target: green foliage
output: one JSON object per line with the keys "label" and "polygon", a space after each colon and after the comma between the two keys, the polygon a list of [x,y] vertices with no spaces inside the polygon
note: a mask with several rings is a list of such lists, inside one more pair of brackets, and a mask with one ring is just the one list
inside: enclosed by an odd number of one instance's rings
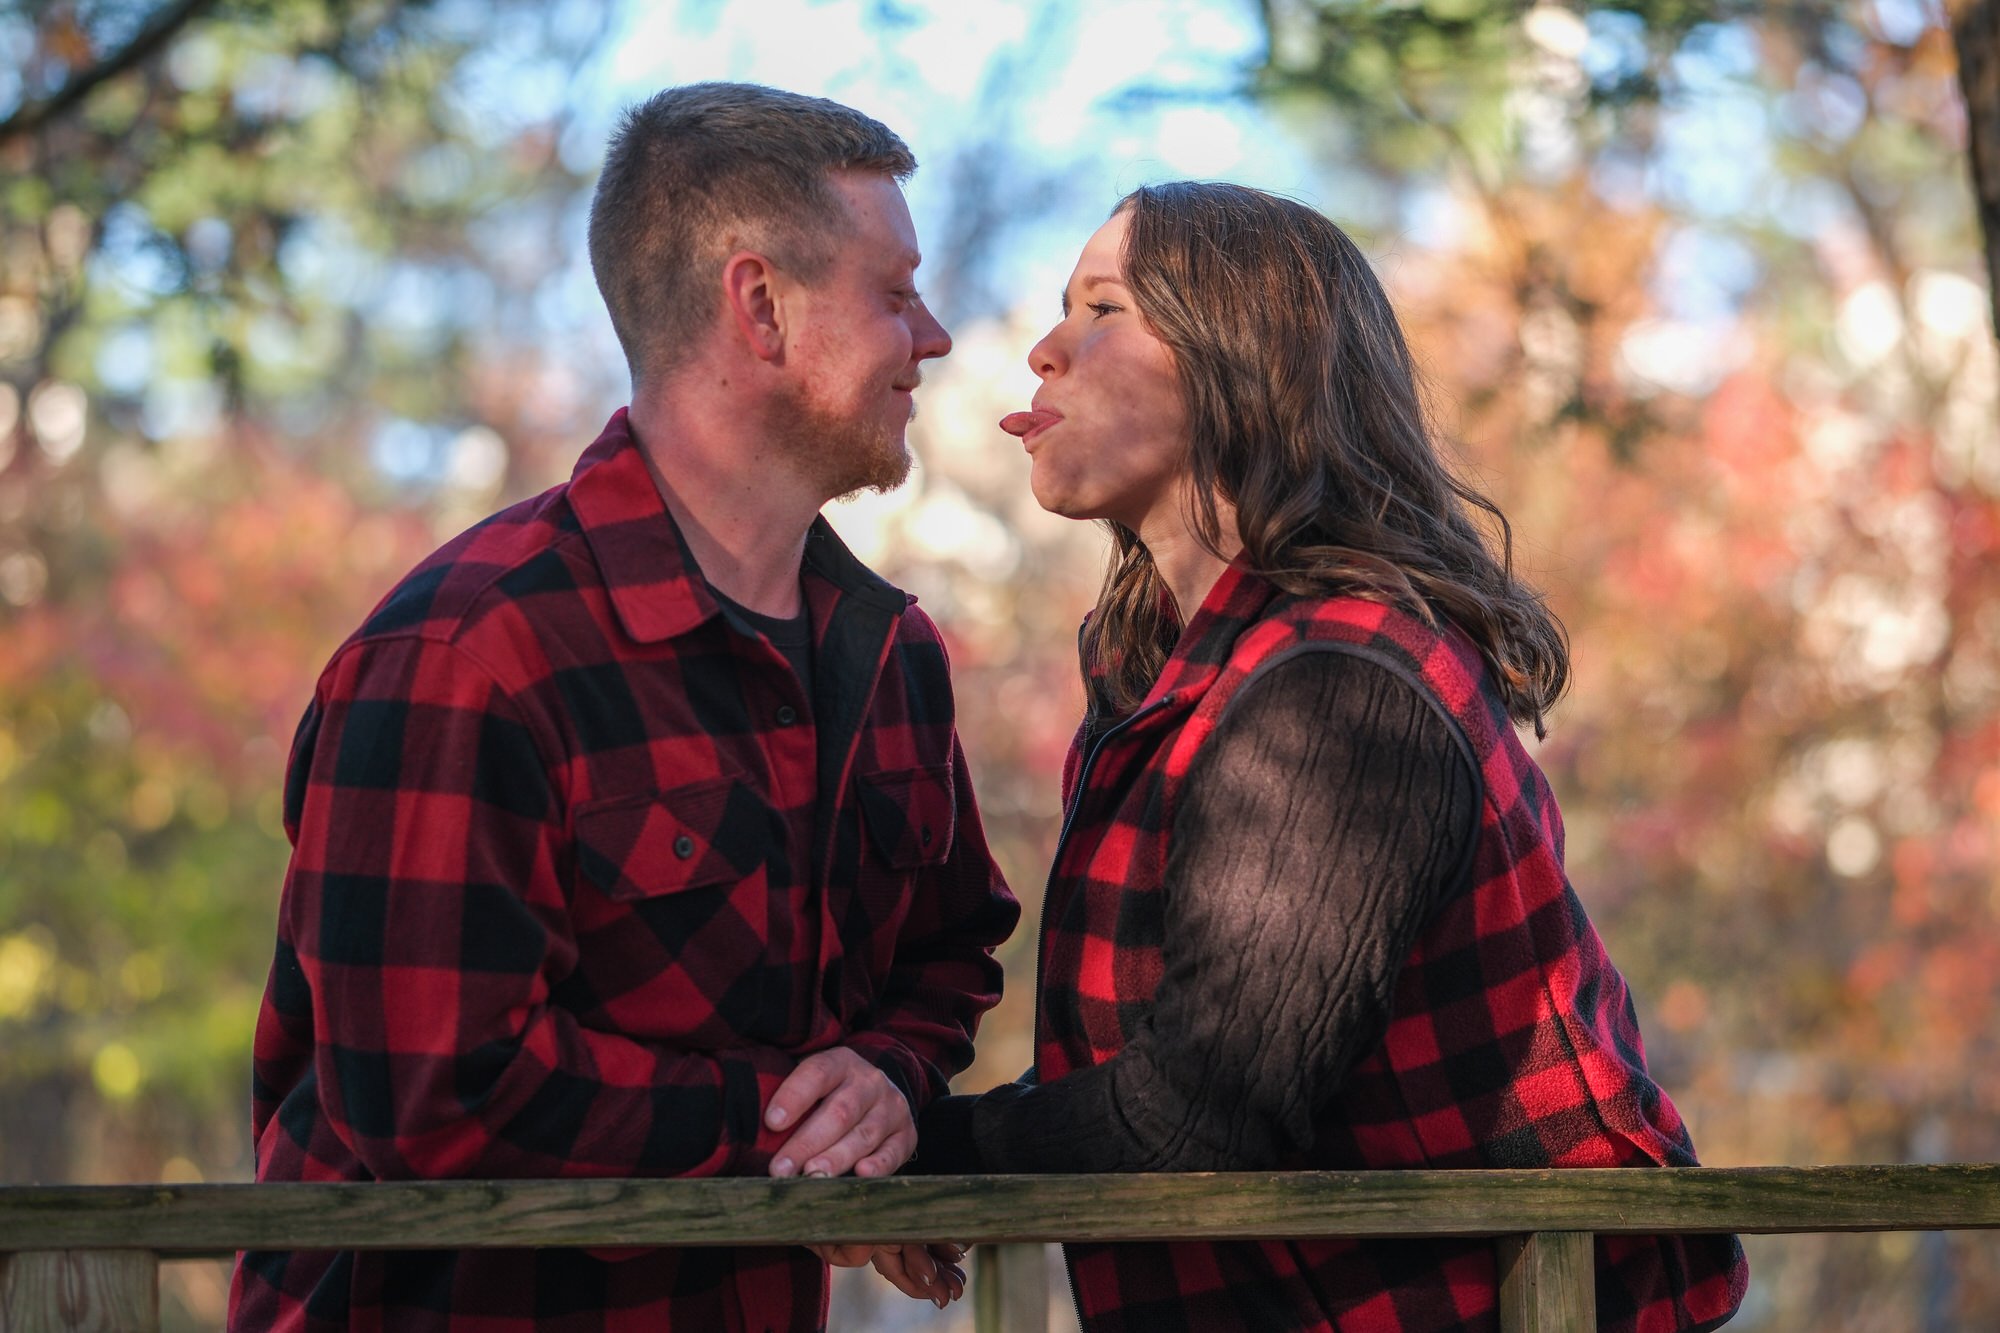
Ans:
{"label": "green foliage", "polygon": [[[448,433],[478,418],[462,374],[504,293],[480,242],[576,193],[581,178],[557,155],[558,119],[495,110],[493,83],[520,62],[578,63],[606,17],[594,6],[284,2],[252,5],[0,4],[0,49],[23,53],[21,81],[0,83],[0,644],[0,1015],[0,1179],[147,1176],[170,1154],[242,1174],[248,1052],[286,853],[275,789],[290,729],[329,641],[430,538],[425,526],[355,505],[390,490],[367,459],[371,434],[399,416]],[[185,8],[186,16],[144,59],[124,59],[135,34]],[[52,1094],[73,1109],[69,1118],[34,1113]],[[90,90],[50,116],[72,86]]]}
{"label": "green foliage", "polygon": [[[208,773],[192,772],[134,744],[130,721],[88,678],[61,672],[30,696],[10,698],[0,728],[10,758],[0,788],[13,815],[0,832],[0,915],[11,927],[0,939],[0,1029],[7,1032],[9,1082],[72,1067],[96,1069],[99,1091],[122,1102],[156,1084],[172,1098],[206,1114],[231,1106],[243,1089],[215,1079],[217,1069],[242,1066],[257,995],[245,984],[269,946],[271,911],[245,909],[268,901],[271,869],[282,864],[284,842],[267,809],[241,808],[243,798]],[[114,1047],[131,1053],[105,1066],[102,1053]]]}

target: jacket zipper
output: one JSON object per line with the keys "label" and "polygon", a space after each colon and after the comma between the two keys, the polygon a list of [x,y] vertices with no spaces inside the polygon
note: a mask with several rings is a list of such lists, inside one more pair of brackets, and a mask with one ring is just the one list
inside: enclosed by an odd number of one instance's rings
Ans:
{"label": "jacket zipper", "polygon": [[[1102,732],[1092,743],[1078,774],[1075,796],[1066,812],[1052,861],[1049,883],[1053,883],[1057,867],[1087,789],[1087,779],[1101,750],[1112,738],[1144,718],[1170,705],[1175,699],[1174,692],[1169,692]],[[1048,896],[1045,890],[1041,925],[1046,926]],[[1038,953],[1037,1022],[1039,1017],[1039,996],[1040,966]]]}
{"label": "jacket zipper", "polygon": [[[1174,693],[1168,691],[1090,743],[1090,751],[1084,755],[1084,766],[1076,772],[1076,797],[1062,816],[1062,833],[1056,834],[1056,853],[1048,865],[1048,883],[1042,886],[1042,930],[1034,942],[1034,1040],[1039,1046],[1042,1033],[1042,959],[1047,956],[1041,944],[1048,939],[1048,901],[1053,898],[1057,872],[1062,866],[1062,851],[1070,842],[1070,833],[1090,788],[1090,770],[1096,764],[1106,742],[1137,721],[1174,703]],[[1084,1299],[1076,1294],[1076,1267],[1070,1263],[1070,1249],[1062,1246],[1062,1270],[1070,1291],[1070,1305],[1076,1306],[1076,1325],[1084,1328]],[[1040,1053],[1036,1053],[1036,1084],[1042,1081]]]}

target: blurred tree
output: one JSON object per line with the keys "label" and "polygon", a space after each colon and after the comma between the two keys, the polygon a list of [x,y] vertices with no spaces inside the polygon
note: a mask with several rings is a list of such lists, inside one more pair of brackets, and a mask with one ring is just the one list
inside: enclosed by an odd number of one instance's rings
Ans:
{"label": "blurred tree", "polygon": [[[277,775],[309,682],[337,638],[421,551],[572,450],[594,370],[536,344],[569,318],[563,237],[594,155],[574,166],[561,152],[571,91],[609,16],[606,5],[303,0],[233,3],[0,2],[0,810],[0,1182],[247,1175],[247,1054],[287,849],[277,819]],[[191,1264],[166,1270],[169,1327],[216,1326],[221,1277]]]}
{"label": "blurred tree", "polygon": [[2000,4],[1993,0],[1960,0],[1952,26],[1960,71],[1960,84],[1967,109],[1969,146],[1973,178],[1978,197],[1996,330],[2000,328]]}
{"label": "blurred tree", "polygon": [[[1565,804],[1572,874],[1636,987],[1654,1056],[1711,1162],[1988,1158],[2000,1153],[2000,1085],[1971,1072],[1994,1067],[2000,992],[2000,576],[2000,463],[1995,358],[1951,34],[1940,9],[1920,3],[1534,5],[1442,0],[1397,4],[1274,1],[1265,8],[1271,47],[1254,85],[1315,142],[1366,232],[1398,239],[1389,279],[1434,382],[1439,416],[1514,520],[1519,549],[1572,628],[1577,682],[1541,755]],[[1847,1328],[1984,1325],[2000,1307],[2000,1257],[1970,1239],[1901,1247],[1818,1238],[1759,1251],[1760,1287],[1777,1327]]]}
{"label": "blurred tree", "polygon": [[[149,12],[136,5],[115,13],[112,6],[100,6],[87,22],[101,33],[117,34],[136,25],[137,30],[116,47],[97,49],[83,17],[73,10],[60,9],[42,16],[53,21],[42,53],[47,63],[60,68],[59,83],[42,97],[19,100],[15,110],[0,123],[0,144],[19,137],[29,137],[70,109],[80,104],[98,85],[145,62],[158,51],[197,14],[213,7],[213,0],[184,0]],[[40,71],[42,83],[50,81],[49,71]]]}
{"label": "blurred tree", "polygon": [[[1329,210],[1375,244],[1451,432],[1515,520],[1519,550],[1573,627],[1579,681],[1541,755],[1564,798],[1575,877],[1637,987],[1654,1056],[1714,1162],[1997,1156],[2000,863],[2000,395],[1965,150],[1980,151],[1991,2],[1956,7],[1956,47],[1938,0],[1657,0],[1525,7],[1488,0],[1263,0],[1269,48],[1249,87],[1313,155]],[[0,1181],[243,1174],[243,1070],[285,850],[273,813],[285,745],[314,671],[373,596],[437,538],[556,477],[624,385],[583,261],[579,224],[604,127],[579,123],[614,0],[0,0],[0,945]],[[1032,918],[1056,824],[1054,773],[1079,707],[1071,634],[1098,572],[1098,536],[1033,506],[1017,451],[991,427],[1048,310],[991,318],[1019,289],[993,262],[1015,229],[1095,225],[1110,164],[1083,145],[1051,155],[1039,75],[1082,38],[1076,6],[1037,5],[982,77],[977,125],[924,172],[951,185],[947,213],[922,219],[931,294],[950,313],[959,346],[927,382],[913,485],[832,514],[868,558],[921,595],[946,632],[989,833]],[[1973,1243],[1797,1240],[1757,1259],[1764,1326],[1834,1328],[1992,1323],[2000,1266]],[[971,1088],[1013,1075],[1026,1060],[1034,931],[1009,943],[1010,999],[986,1026]],[[866,6],[884,51],[917,10]],[[187,1326],[213,1325],[214,1284],[183,1292]]]}
{"label": "blurred tree", "polygon": [[[600,7],[426,3],[0,4],[0,672],[0,1023],[0,1179],[116,1178],[162,1153],[242,1167],[239,1109],[247,1044],[285,850],[271,803],[275,775],[307,682],[338,634],[443,525],[477,515],[533,459],[538,440],[573,442],[574,373],[493,332],[547,294],[555,237],[582,178],[559,154],[566,83],[602,34]],[[90,1108],[113,1108],[120,1150],[96,1141]]]}

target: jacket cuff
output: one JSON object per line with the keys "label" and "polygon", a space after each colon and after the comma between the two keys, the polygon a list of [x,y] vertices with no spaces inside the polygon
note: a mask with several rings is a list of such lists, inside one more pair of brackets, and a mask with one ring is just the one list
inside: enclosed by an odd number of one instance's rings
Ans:
{"label": "jacket cuff", "polygon": [[979,1098],[965,1095],[947,1095],[932,1102],[919,1121],[919,1141],[917,1153],[905,1167],[903,1174],[934,1175],[979,1174],[985,1169],[980,1156],[974,1129],[974,1114]]}
{"label": "jacket cuff", "polygon": [[844,1043],[886,1075],[902,1093],[909,1105],[913,1121],[919,1116],[928,1100],[928,1081],[921,1071],[919,1061],[902,1043],[880,1032],[863,1031],[850,1034]]}

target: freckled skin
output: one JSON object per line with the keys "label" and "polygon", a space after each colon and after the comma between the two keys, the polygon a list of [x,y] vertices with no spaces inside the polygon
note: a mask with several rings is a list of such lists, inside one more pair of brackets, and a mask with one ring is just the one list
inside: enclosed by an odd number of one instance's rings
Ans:
{"label": "freckled skin", "polygon": [[1187,450],[1187,424],[1178,377],[1170,350],[1148,328],[1123,280],[1122,252],[1129,216],[1121,211],[1099,228],[1085,246],[1065,292],[1070,306],[1064,318],[1031,349],[1028,363],[1042,381],[1034,405],[1061,413],[1063,418],[1027,441],[1032,458],[1031,489],[1042,508],[1075,519],[1109,518],[1141,534],[1177,512]]}
{"label": "freckled skin", "polygon": [[824,477],[826,494],[838,495],[868,486],[884,490],[901,482],[909,467],[906,434],[921,361],[949,353],[952,340],[915,291],[916,233],[901,191],[893,180],[876,174],[837,174],[832,182],[853,223],[837,244],[831,264],[816,282],[790,289],[796,326],[787,353],[798,358],[803,384],[784,409],[794,456]]}

